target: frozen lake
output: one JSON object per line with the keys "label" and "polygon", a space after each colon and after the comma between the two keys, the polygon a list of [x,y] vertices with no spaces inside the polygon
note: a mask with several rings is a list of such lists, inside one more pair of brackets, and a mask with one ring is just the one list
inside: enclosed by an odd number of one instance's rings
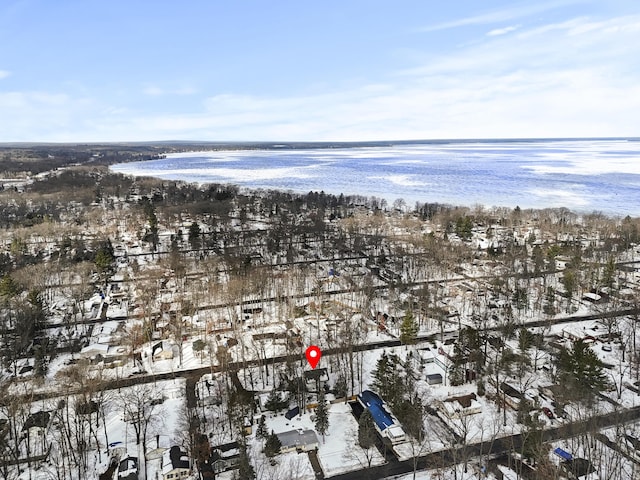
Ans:
{"label": "frozen lake", "polygon": [[290,190],[303,193],[322,190],[327,193],[357,194],[384,198],[390,203],[399,198],[404,199],[410,207],[416,202],[436,202],[471,206],[476,205],[530,208],[565,207],[581,212],[600,211],[607,214],[640,216],[640,140],[536,140],[532,141],[423,142],[393,146],[304,149],[275,148],[260,150],[234,150],[172,154],[163,159],[114,165],[111,170],[117,172],[202,183],[230,183],[250,188]]}

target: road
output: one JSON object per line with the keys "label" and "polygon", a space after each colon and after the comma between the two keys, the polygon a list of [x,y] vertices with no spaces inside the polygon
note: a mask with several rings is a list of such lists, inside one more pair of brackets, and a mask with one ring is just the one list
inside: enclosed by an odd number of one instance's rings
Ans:
{"label": "road", "polygon": [[[106,381],[98,389],[111,390],[138,384],[146,384],[168,379],[200,377],[205,374],[222,372],[221,365],[214,365],[162,373],[138,375],[132,377]],[[523,325],[529,327],[546,326],[579,321],[583,321],[625,316],[640,313],[640,309],[627,309],[617,311],[591,314],[578,316],[562,317],[553,319],[528,322]],[[282,363],[288,360],[288,355],[280,355],[263,360],[249,360],[245,362],[231,362],[227,365],[227,369],[234,370],[264,364]],[[381,341],[358,345],[354,345],[354,352],[367,351],[384,348],[397,347],[402,345],[399,339],[388,339]],[[37,400],[58,397],[59,393],[52,392],[48,393],[37,393],[28,397]],[[430,342],[436,340],[439,333],[418,336],[416,343]],[[341,349],[323,349],[323,357],[341,353]],[[68,394],[81,393],[81,388],[67,390]],[[500,327],[490,327],[487,331],[497,331]],[[445,333],[455,333],[458,329],[445,331]],[[305,358],[302,350],[299,358]]]}

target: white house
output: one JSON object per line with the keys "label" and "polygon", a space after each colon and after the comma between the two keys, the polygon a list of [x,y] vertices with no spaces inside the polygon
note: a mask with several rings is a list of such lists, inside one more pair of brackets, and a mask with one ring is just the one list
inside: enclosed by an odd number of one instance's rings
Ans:
{"label": "white house", "polygon": [[319,446],[316,434],[313,430],[305,430],[301,429],[299,430],[294,430],[278,433],[277,436],[281,443],[281,452],[298,451],[298,452],[316,450]]}
{"label": "white house", "polygon": [[162,463],[162,470],[163,480],[172,480],[186,478],[190,473],[191,464],[187,452],[183,447],[177,446],[173,446],[163,454]]}
{"label": "white house", "polygon": [[469,393],[471,394],[447,398],[447,399],[439,403],[440,410],[449,418],[460,418],[469,415],[477,414],[482,412],[482,406],[477,400],[475,393]]}

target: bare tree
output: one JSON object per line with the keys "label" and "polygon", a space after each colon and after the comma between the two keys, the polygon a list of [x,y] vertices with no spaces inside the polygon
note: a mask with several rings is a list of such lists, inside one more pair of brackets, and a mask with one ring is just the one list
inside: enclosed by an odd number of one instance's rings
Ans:
{"label": "bare tree", "polygon": [[[123,415],[123,420],[133,429],[137,445],[144,451],[148,435],[153,431],[161,427],[162,417],[162,408],[156,401],[161,395],[155,386],[147,384],[143,384],[125,388],[120,391],[116,399],[117,404]],[[147,466],[145,461],[145,479]]]}

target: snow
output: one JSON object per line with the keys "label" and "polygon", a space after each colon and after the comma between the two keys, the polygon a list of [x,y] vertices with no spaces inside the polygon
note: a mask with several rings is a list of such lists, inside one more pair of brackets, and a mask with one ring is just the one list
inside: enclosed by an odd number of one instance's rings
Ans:
{"label": "snow", "polygon": [[[362,448],[357,445],[358,424],[348,404],[342,402],[330,404],[328,411],[329,417],[329,428],[324,439],[318,433],[319,445],[317,455],[326,477],[354,470],[358,470],[369,464],[367,458]],[[273,414],[267,415],[266,420],[267,431],[279,433],[291,430],[305,429],[314,430],[313,412],[304,412],[290,420],[286,419],[284,414]],[[384,463],[384,457],[373,447],[367,452],[371,459],[371,465],[379,465]],[[254,444],[258,443],[257,439]]]}

